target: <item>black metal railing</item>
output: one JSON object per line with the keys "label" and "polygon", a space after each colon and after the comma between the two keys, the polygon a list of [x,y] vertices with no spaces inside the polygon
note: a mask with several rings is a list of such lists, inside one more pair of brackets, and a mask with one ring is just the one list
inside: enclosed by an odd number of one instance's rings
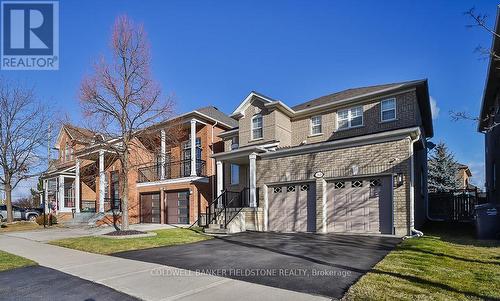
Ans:
{"label": "black metal railing", "polygon": [[[243,208],[250,207],[250,188],[245,188],[238,192],[226,190],[224,190],[217,198],[210,202],[206,208],[205,226],[207,226],[211,223],[217,220],[219,216],[223,214],[224,224],[225,229],[231,221],[236,217]],[[258,190],[256,190],[256,194],[258,195]]]}
{"label": "black metal railing", "polygon": [[[191,160],[184,160],[180,161],[166,162],[164,165],[164,175],[163,179],[173,179],[178,178],[187,177],[191,175]],[[162,164],[160,163],[155,164],[139,168],[138,169],[138,182],[141,183],[148,182],[152,182],[162,180]],[[197,176],[205,177],[207,175],[206,168],[206,160],[196,160],[196,170]]]}
{"label": "black metal railing", "polygon": [[96,212],[96,200],[81,200],[81,207],[80,211],[83,212]]}
{"label": "black metal railing", "polygon": [[105,198],[104,201],[104,210],[105,212],[114,211],[121,212],[122,210],[122,204],[121,199],[107,198]]}

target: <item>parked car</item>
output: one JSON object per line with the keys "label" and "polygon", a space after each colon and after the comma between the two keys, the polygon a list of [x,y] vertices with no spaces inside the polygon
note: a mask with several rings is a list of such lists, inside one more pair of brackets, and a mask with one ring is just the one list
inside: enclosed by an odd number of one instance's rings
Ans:
{"label": "parked car", "polygon": [[[17,207],[19,206],[12,206],[13,212],[13,216],[14,220],[26,220],[33,221],[42,213],[42,209],[38,208],[28,208],[28,209]],[[0,221],[6,220],[7,216],[7,210],[6,205],[0,205]]]}

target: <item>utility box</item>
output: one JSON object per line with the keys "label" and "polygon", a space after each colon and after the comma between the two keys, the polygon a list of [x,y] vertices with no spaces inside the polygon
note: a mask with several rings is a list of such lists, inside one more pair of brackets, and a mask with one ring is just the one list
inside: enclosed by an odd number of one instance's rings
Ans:
{"label": "utility box", "polygon": [[500,206],[491,203],[487,203],[475,206],[475,215],[476,231],[476,235],[478,239],[500,239]]}

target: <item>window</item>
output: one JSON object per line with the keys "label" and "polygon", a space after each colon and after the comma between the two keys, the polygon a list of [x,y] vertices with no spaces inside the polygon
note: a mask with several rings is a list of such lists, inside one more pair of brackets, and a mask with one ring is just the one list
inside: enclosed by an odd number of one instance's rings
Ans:
{"label": "window", "polygon": [[64,152],[64,161],[69,161],[73,159],[73,148],[68,144],[66,144]]}
{"label": "window", "polygon": [[282,192],[282,188],[278,186],[279,187],[274,187],[273,190],[274,193],[281,193]]}
{"label": "window", "polygon": [[296,191],[296,187],[292,185],[288,186],[287,187],[287,192],[295,192]]}
{"label": "window", "polygon": [[338,181],[334,183],[334,189],[341,189],[345,188],[345,182],[343,181]]}
{"label": "window", "polygon": [[362,106],[358,106],[360,107],[348,108],[350,109],[339,110],[337,114],[337,128],[340,129],[344,129],[361,126],[363,125],[363,110]]}
{"label": "window", "polygon": [[234,136],[233,138],[232,136],[231,143],[231,150],[238,149],[239,147],[239,138],[238,136]]}
{"label": "window", "polygon": [[307,184],[302,185],[300,187],[300,191],[309,191],[309,185]]}
{"label": "window", "polygon": [[395,98],[391,98],[393,99],[388,99],[381,101],[381,121],[388,121],[395,120],[396,118],[396,102]]}
{"label": "window", "polygon": [[252,139],[259,139],[263,138],[263,128],[262,115],[260,114],[256,114],[252,119],[252,125],[251,123],[252,131]]}
{"label": "window", "polygon": [[363,181],[359,180],[356,180],[351,182],[351,187],[354,188],[359,188],[363,186]]}
{"label": "window", "polygon": [[239,183],[239,165],[235,164],[231,164],[231,169],[230,173],[231,177],[231,185],[238,185]]}
{"label": "window", "polygon": [[321,134],[322,132],[322,116],[315,116],[311,118],[311,135]]}
{"label": "window", "polygon": [[373,179],[371,180],[370,181],[370,187],[378,187],[382,185],[381,180],[379,179]]}

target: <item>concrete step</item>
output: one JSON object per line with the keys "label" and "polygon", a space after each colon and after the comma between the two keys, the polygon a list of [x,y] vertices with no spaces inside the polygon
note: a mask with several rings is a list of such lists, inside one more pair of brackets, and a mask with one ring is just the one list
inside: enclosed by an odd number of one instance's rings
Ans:
{"label": "concrete step", "polygon": [[223,229],[223,224],[221,223],[213,223],[209,224],[208,228],[210,229],[217,230]]}
{"label": "concrete step", "polygon": [[205,228],[204,231],[205,234],[212,235],[228,235],[229,233],[227,229],[223,229],[209,228]]}

